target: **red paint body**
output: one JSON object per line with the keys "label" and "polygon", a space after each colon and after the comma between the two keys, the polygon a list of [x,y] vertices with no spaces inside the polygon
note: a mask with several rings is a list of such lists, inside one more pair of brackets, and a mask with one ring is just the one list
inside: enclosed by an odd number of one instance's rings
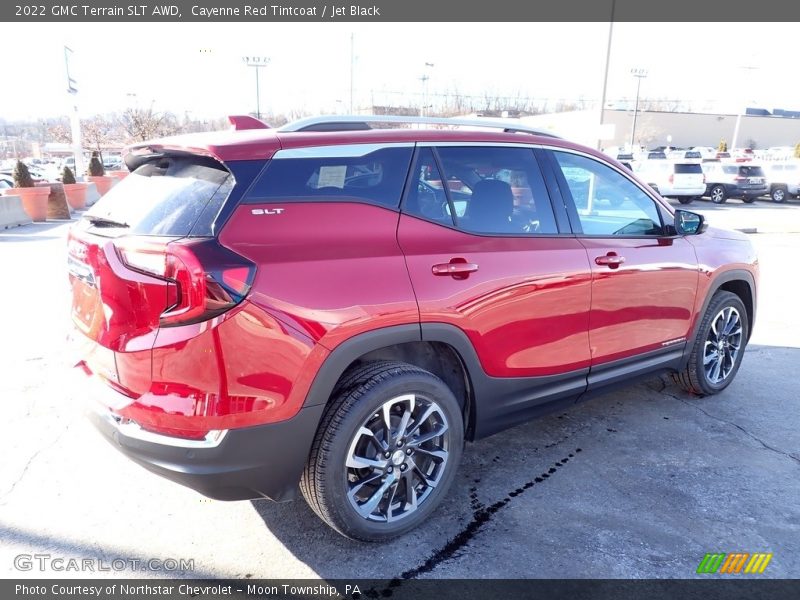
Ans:
{"label": "red paint body", "polygon": [[[119,241],[78,230],[71,232],[69,254],[94,282],[90,283],[73,273],[73,319],[84,337],[92,342],[82,358],[87,368],[127,398],[113,411],[155,432],[189,438],[201,437],[210,430],[232,429],[289,419],[299,412],[325,359],[343,343],[363,333],[397,325],[440,323],[452,324],[467,335],[486,375],[497,379],[561,375],[654,350],[691,335],[714,277],[725,269],[743,269],[757,277],[756,258],[742,243],[710,233],[692,238],[599,239],[570,235],[547,237],[480,236],[449,228],[386,208],[342,199],[336,202],[298,202],[237,205],[218,235],[219,244],[250,262],[256,271],[246,299],[230,310],[199,323],[165,327],[160,314],[176,301],[172,283],[127,267],[118,251]],[[187,136],[145,144],[132,152],[177,149],[215,158],[221,162],[267,160],[281,149],[344,144],[423,141],[546,144],[554,148],[578,149],[609,164],[618,165],[594,151],[554,139],[508,133],[420,130],[290,134],[262,129]],[[461,274],[434,274],[434,265],[470,264]],[[594,259],[611,255],[626,258],[621,266],[598,265]],[[253,209],[284,208],[280,215],[256,216]]]}

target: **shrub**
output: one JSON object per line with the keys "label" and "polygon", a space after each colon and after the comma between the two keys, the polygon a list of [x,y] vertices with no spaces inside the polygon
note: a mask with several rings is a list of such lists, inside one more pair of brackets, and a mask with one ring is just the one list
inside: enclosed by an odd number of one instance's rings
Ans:
{"label": "shrub", "polygon": [[87,171],[90,176],[105,176],[105,168],[100,160],[99,155],[95,150],[92,154],[88,167]]}
{"label": "shrub", "polygon": [[727,152],[728,150],[728,146],[726,140],[722,139],[719,143],[718,148],[718,152]]}
{"label": "shrub", "polygon": [[75,184],[76,180],[74,175],[72,171],[68,166],[64,166],[61,179],[63,184]]}
{"label": "shrub", "polygon": [[794,157],[796,158],[800,158],[800,142],[798,142],[795,147],[794,152]]}
{"label": "shrub", "polygon": [[20,188],[29,188],[35,186],[33,179],[27,167],[23,162],[18,160],[13,171],[13,179],[15,187]]}

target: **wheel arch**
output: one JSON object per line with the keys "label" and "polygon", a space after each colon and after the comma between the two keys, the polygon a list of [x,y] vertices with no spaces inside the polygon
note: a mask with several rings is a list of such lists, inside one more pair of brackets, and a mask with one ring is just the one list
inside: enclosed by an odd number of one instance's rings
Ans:
{"label": "wheel arch", "polygon": [[745,269],[732,269],[718,274],[713,280],[707,292],[701,309],[695,317],[695,322],[684,353],[683,365],[685,366],[693,347],[704,315],[714,295],[720,290],[732,292],[738,296],[744,304],[747,314],[749,327],[748,332],[748,341],[752,332],[755,321],[756,311],[756,287],[754,275]]}
{"label": "wheel arch", "polygon": [[[304,407],[329,403],[337,383],[344,374],[360,363],[375,360],[394,360],[414,365],[429,371],[443,380],[453,393],[462,408],[465,430],[465,438],[470,439],[474,428],[474,395],[468,363],[472,356],[477,363],[477,355],[465,335],[461,338],[456,335],[450,337],[438,335],[424,335],[425,325],[409,324],[383,328],[356,335],[337,346],[325,360],[317,373],[304,403]],[[456,344],[450,343],[456,338]]]}

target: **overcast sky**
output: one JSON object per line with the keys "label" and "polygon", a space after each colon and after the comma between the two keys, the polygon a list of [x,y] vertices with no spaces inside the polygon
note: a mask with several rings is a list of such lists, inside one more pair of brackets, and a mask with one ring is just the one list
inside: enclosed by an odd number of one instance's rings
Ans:
{"label": "overcast sky", "polygon": [[[428,92],[431,96],[456,89],[464,95],[520,95],[524,97],[597,101],[601,96],[609,23],[404,24],[290,23],[27,24],[7,24],[0,39],[3,80],[10,84],[0,96],[0,117],[9,120],[63,115],[67,112],[63,44],[74,49],[72,67],[79,86],[79,105],[83,114],[115,111],[136,103],[202,118],[255,111],[255,75],[242,61],[242,55],[269,56],[270,64],[261,71],[261,112],[283,113],[292,110],[346,112],[349,107],[351,62],[350,39],[354,36],[355,55],[353,84],[356,105],[419,102],[423,91],[420,75],[429,74]],[[677,98],[689,102],[694,110],[737,111],[744,104],[800,110],[800,87],[797,83],[797,25],[792,23],[657,24],[619,23],[614,26],[607,99],[611,101],[633,98],[637,83],[630,73],[632,67],[648,68],[649,75],[642,83],[642,98]]]}

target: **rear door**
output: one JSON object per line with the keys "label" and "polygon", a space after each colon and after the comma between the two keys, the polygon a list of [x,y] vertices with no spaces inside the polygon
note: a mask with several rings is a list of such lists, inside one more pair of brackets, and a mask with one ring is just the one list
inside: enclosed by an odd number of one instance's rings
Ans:
{"label": "rear door", "polygon": [[486,375],[494,378],[579,377],[589,367],[588,314],[590,303],[590,273],[584,248],[572,235],[560,229],[532,148],[522,147],[443,146],[436,148],[419,146],[399,225],[398,238],[404,253],[418,302],[422,323],[449,323],[467,334]]}
{"label": "rear door", "polygon": [[[592,296],[589,333],[592,370],[590,385],[603,379],[602,371],[614,366],[617,361],[662,353],[680,353],[684,348],[690,325],[698,279],[698,269],[694,248],[683,238],[675,235],[663,221],[670,214],[629,178],[606,163],[586,155],[564,151],[552,151],[551,161],[564,193],[574,230],[587,251],[592,271]],[[589,211],[581,206],[592,206]]]}

